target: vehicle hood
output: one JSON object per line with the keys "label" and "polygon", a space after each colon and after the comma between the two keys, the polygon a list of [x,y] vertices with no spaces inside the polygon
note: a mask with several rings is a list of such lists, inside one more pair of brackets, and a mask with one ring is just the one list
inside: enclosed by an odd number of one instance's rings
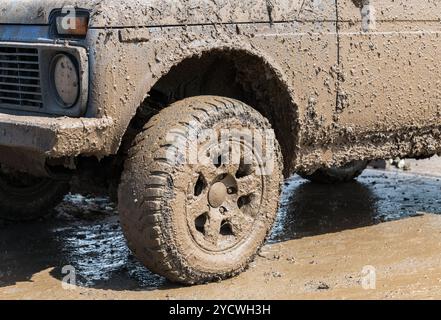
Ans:
{"label": "vehicle hood", "polygon": [[98,28],[113,27],[177,25],[244,22],[265,22],[271,20],[267,0],[136,0],[8,0],[0,0],[0,24],[48,24],[50,13],[55,9],[60,9],[67,6],[86,9],[91,12],[90,26]]}

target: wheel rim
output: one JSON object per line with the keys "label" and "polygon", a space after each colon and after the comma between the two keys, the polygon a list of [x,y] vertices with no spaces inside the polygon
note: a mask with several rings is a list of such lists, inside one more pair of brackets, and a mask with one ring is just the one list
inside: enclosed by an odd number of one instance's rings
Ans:
{"label": "wheel rim", "polygon": [[256,224],[259,214],[264,191],[264,180],[261,175],[257,174],[261,161],[254,153],[251,148],[241,141],[230,141],[229,145],[203,148],[200,164],[192,167],[193,178],[187,191],[186,211],[189,231],[196,244],[204,250],[211,252],[222,252],[233,249],[238,246],[248,238]]}

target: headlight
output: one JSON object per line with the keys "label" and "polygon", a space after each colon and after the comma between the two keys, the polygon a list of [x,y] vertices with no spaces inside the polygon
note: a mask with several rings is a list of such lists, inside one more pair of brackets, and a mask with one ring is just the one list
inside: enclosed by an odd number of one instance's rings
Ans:
{"label": "headlight", "polygon": [[88,17],[56,17],[56,27],[58,35],[66,35],[83,37],[87,35],[88,27]]}
{"label": "headlight", "polygon": [[65,7],[62,9],[57,9],[52,11],[50,19],[52,25],[53,31],[59,36],[65,38],[82,38],[86,36],[88,31],[89,23],[89,12],[85,10],[81,9],[77,9],[73,7]]}
{"label": "headlight", "polygon": [[55,93],[58,97],[61,106],[65,108],[69,108],[73,106],[77,101],[79,96],[79,77],[77,65],[71,57],[65,54],[57,54],[53,59],[51,65],[51,79]]}

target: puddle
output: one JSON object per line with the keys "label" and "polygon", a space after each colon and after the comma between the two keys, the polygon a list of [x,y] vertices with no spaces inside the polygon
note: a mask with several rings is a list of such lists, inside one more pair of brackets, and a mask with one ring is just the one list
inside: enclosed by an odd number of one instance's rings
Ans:
{"label": "puddle", "polygon": [[[118,217],[113,205],[106,199],[89,199],[77,196],[69,196],[59,208],[56,218],[29,224],[0,224],[0,287],[11,286],[18,282],[29,281],[35,273],[52,268],[51,276],[63,280],[62,267],[69,264],[76,269],[77,282],[79,286],[116,290],[152,290],[171,286],[166,280],[151,273],[135,260],[127,247],[119,225]],[[441,200],[438,200],[441,187],[440,179],[396,172],[387,172],[368,170],[357,182],[336,186],[316,185],[294,177],[287,181],[283,195],[280,213],[270,241],[273,243],[372,225],[415,215],[419,212],[441,213]]]}
{"label": "puddle", "polygon": [[282,197],[278,220],[274,229],[271,241],[277,242],[368,226],[384,222],[396,220],[417,215],[422,212],[441,214],[441,200],[438,195],[441,190],[441,178],[426,176],[419,176],[396,171],[385,171],[367,170],[356,182],[338,185],[320,185],[307,182],[298,177],[294,177],[287,181]]}

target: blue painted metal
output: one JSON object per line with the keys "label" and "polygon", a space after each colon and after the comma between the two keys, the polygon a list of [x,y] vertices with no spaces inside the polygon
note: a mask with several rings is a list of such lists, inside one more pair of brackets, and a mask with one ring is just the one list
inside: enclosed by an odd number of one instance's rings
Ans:
{"label": "blue painted metal", "polygon": [[50,33],[49,30],[50,26],[46,25],[0,25],[0,41],[23,42],[41,42],[43,43],[48,42],[52,42],[55,40],[50,37]]}

